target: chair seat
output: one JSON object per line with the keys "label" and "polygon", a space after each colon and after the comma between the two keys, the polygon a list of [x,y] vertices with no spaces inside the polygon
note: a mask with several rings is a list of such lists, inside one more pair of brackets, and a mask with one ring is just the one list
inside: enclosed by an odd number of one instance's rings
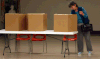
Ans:
{"label": "chair seat", "polygon": [[76,41],[77,39],[77,34],[73,35],[69,35],[71,36],[74,36],[74,38],[68,38],[67,39],[65,34],[63,40],[64,41],[66,41],[66,38],[67,40],[68,41]]}
{"label": "chair seat", "polygon": [[30,38],[16,38],[16,40],[30,40]]}
{"label": "chair seat", "polygon": [[63,38],[63,41],[66,41],[66,38]]}
{"label": "chair seat", "polygon": [[[73,41],[77,40],[77,38],[67,38],[68,41]],[[66,38],[63,38],[63,41],[66,41]]]}
{"label": "chair seat", "polygon": [[68,41],[73,41],[77,40],[77,38],[67,38]]}
{"label": "chair seat", "polygon": [[32,41],[44,41],[46,39],[44,39],[32,38]]}

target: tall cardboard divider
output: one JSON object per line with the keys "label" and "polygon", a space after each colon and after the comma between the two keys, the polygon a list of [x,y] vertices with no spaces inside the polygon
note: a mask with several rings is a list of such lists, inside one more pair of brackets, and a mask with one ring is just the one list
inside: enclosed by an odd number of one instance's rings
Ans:
{"label": "tall cardboard divider", "polygon": [[8,13],[6,14],[5,15],[5,30],[8,31],[17,31],[26,30],[26,24],[25,26],[26,23],[25,22],[26,18],[25,20],[26,14],[22,14],[14,13]]}
{"label": "tall cardboard divider", "polygon": [[28,31],[43,31],[47,30],[47,14],[43,13],[29,13],[27,14],[28,22]]}
{"label": "tall cardboard divider", "polygon": [[54,14],[54,31],[57,32],[68,32],[77,31],[77,15],[75,14]]}

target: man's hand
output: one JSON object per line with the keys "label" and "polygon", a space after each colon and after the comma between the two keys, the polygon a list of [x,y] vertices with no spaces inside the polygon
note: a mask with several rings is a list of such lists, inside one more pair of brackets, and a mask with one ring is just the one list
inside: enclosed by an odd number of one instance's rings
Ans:
{"label": "man's hand", "polygon": [[83,11],[79,11],[79,14],[84,16],[84,15]]}

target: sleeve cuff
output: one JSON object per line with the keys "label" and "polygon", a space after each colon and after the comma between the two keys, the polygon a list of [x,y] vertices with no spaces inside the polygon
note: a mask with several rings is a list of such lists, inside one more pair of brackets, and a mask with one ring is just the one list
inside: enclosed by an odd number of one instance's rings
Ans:
{"label": "sleeve cuff", "polygon": [[88,16],[84,14],[84,16],[82,17],[87,18]]}

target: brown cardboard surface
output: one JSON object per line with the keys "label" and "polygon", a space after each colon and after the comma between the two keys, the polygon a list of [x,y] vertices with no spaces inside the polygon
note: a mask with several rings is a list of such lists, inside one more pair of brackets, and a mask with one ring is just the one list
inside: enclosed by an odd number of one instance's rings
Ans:
{"label": "brown cardboard surface", "polygon": [[44,24],[43,22],[43,27],[46,31],[47,29],[47,14],[45,14],[44,17],[44,22],[43,20]]}
{"label": "brown cardboard surface", "polygon": [[27,13],[28,23],[28,31],[43,31],[47,30],[47,14],[43,13],[29,13],[28,15]]}
{"label": "brown cardboard surface", "polygon": [[17,31],[26,30],[25,27],[26,29],[25,24],[25,20],[26,14],[22,14],[14,13],[8,13],[6,14],[5,15],[5,30],[8,31]]}
{"label": "brown cardboard surface", "polygon": [[77,31],[77,15],[75,14],[54,14],[54,31],[57,32],[68,32]]}
{"label": "brown cardboard surface", "polygon": [[25,25],[25,30],[28,30],[28,22],[27,13],[25,17],[25,23],[24,21]]}

